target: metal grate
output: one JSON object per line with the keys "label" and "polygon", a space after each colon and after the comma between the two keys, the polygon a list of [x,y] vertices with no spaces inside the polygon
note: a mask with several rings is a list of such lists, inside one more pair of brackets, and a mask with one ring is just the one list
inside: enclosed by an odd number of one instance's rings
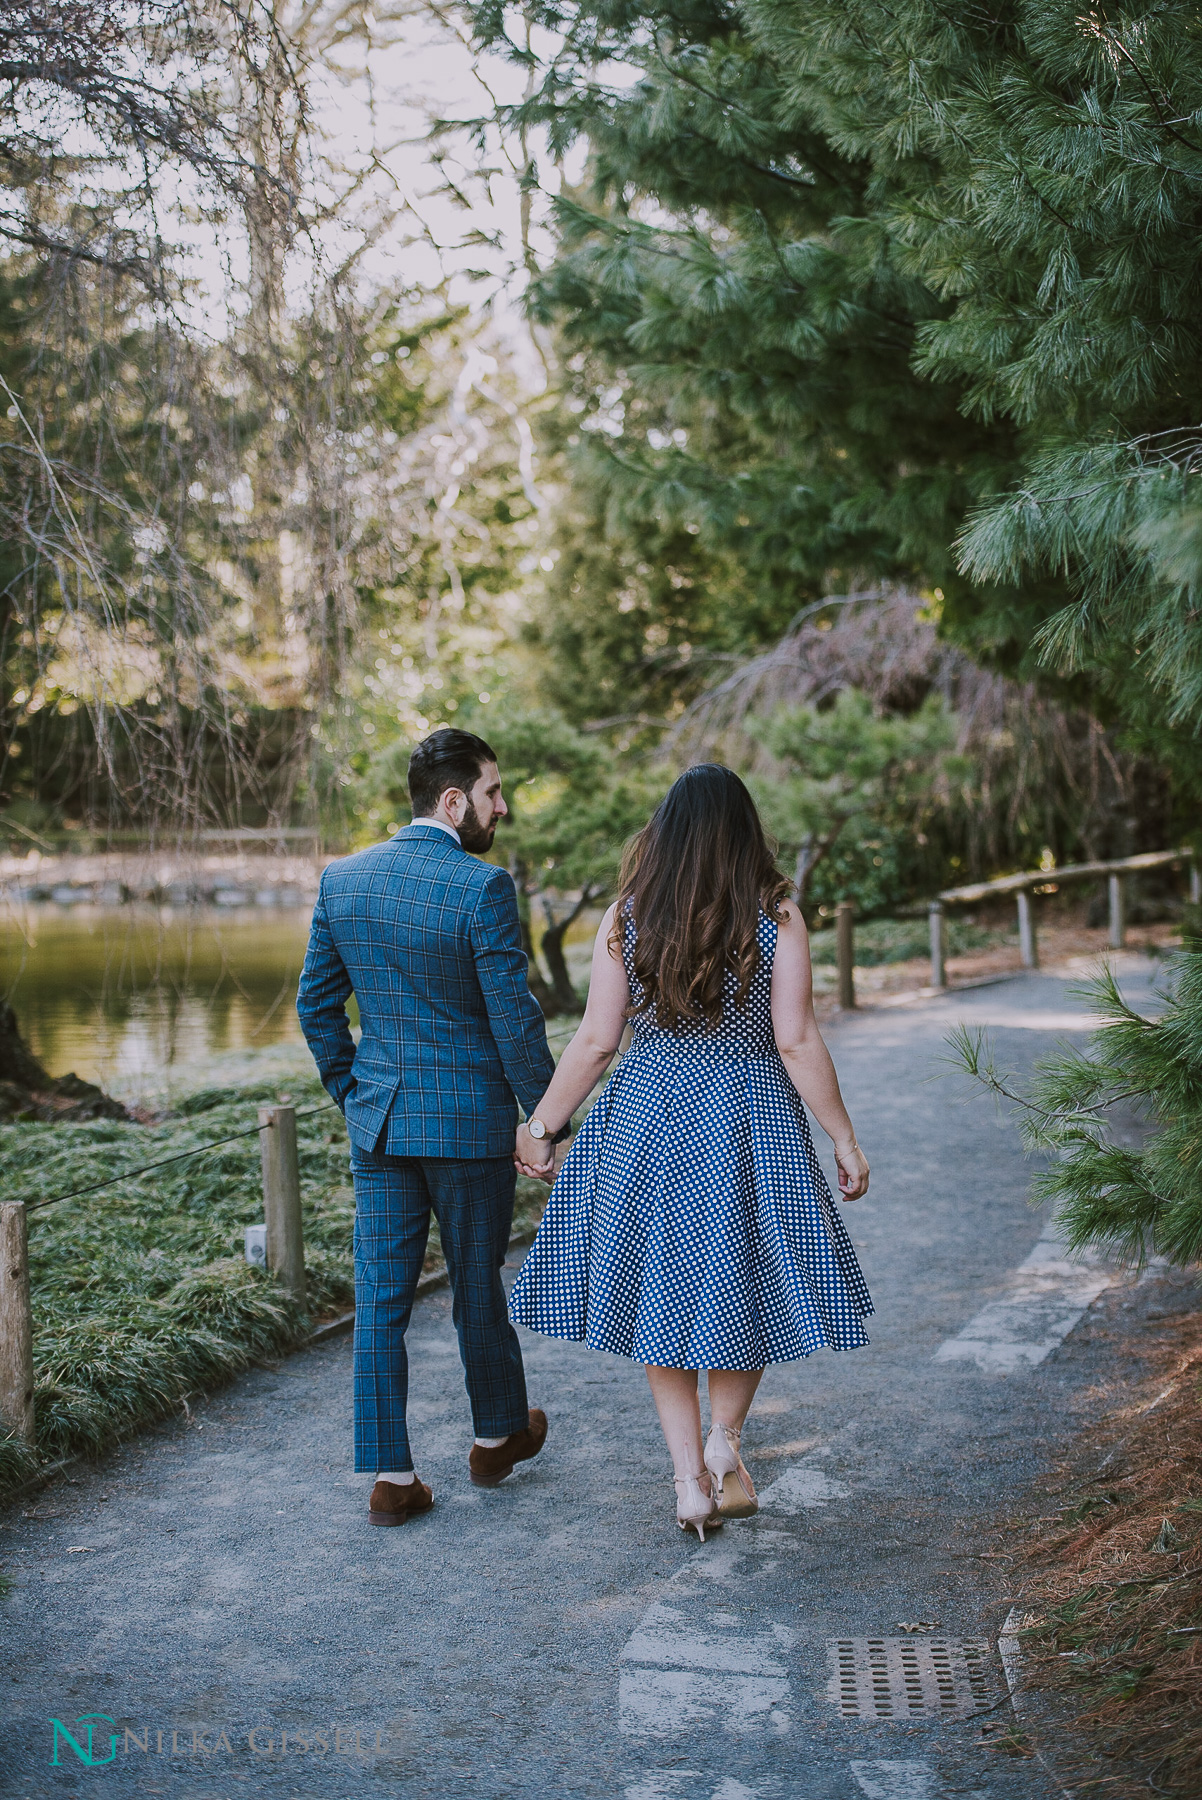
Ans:
{"label": "metal grate", "polygon": [[827,1646],[831,1671],[826,1694],[845,1717],[889,1719],[921,1717],[966,1718],[991,1704],[988,1639],[854,1638],[834,1640]]}

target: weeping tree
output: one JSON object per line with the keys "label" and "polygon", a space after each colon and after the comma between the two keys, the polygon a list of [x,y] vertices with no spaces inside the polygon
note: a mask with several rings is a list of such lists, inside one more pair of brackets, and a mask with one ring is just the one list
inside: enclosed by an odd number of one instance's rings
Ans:
{"label": "weeping tree", "polygon": [[[298,172],[284,113],[304,123],[305,99],[269,10],[181,0],[62,7],[30,2],[7,10],[0,28],[0,138],[5,156],[0,232],[11,248],[0,266],[0,360],[5,416],[0,429],[0,510],[4,562],[0,620],[0,749],[32,804],[63,763],[94,764],[81,801],[104,785],[132,811],[187,811],[204,793],[215,737],[233,738],[228,683],[222,680],[223,604],[230,599],[215,555],[245,502],[238,455],[252,429],[253,410],[208,341],[183,323],[191,271],[181,240],[185,196],[217,222],[253,214],[257,192],[270,188],[280,209],[300,212]],[[290,103],[276,109],[276,143],[248,143],[246,94],[269,81]]]}
{"label": "weeping tree", "polygon": [[[1038,862],[1046,849],[1057,862],[1096,860],[1170,842],[1184,823],[1171,779],[1156,761],[1123,745],[1122,732],[1040,690],[982,667],[940,633],[929,595],[890,585],[812,603],[780,640],[758,654],[726,664],[658,738],[676,761],[719,759],[746,770],[757,784],[787,857],[803,862],[812,905],[852,897],[863,910],[911,904],[946,886]],[[774,721],[795,716],[802,728],[781,733]]]}

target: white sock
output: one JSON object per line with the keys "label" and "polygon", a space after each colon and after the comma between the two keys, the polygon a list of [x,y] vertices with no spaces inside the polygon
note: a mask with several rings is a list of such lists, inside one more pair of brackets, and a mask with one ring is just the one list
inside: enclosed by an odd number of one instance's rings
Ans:
{"label": "white sock", "polygon": [[386,1471],[382,1470],[377,1472],[377,1480],[382,1480],[397,1485],[408,1485],[413,1483],[415,1479],[414,1471]]}
{"label": "white sock", "polygon": [[474,1441],[477,1447],[493,1448],[499,1447],[507,1441],[505,1437],[476,1437]]}

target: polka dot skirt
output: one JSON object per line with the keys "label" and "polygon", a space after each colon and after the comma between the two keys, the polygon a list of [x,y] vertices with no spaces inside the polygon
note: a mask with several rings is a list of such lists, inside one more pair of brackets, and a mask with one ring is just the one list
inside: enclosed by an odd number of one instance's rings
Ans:
{"label": "polka dot skirt", "polygon": [[[511,1294],[511,1318],[532,1330],[663,1367],[748,1370],[805,1356],[823,1346],[845,1351],[868,1343],[860,1321],[874,1310],[851,1244],[815,1155],[807,1116],[774,1045],[769,990],[777,924],[761,914],[759,967],[744,1005],[735,1006],[736,978],[730,973],[719,1027],[687,1022],[666,1033],[644,1014],[632,1020],[632,1043],[588,1116],[552,1189],[544,1220]],[[642,998],[633,968],[634,926],[626,921],[623,956],[633,996]]]}

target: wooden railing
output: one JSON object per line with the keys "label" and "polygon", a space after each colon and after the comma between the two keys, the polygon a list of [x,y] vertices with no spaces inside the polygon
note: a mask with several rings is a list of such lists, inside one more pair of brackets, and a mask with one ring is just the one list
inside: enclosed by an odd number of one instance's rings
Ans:
{"label": "wooden railing", "polygon": [[[1021,965],[1033,970],[1039,966],[1037,919],[1031,896],[1054,891],[1069,883],[1107,879],[1109,907],[1109,947],[1122,948],[1126,938],[1126,893],[1129,877],[1157,868],[1188,865],[1190,901],[1197,905],[1202,897],[1202,873],[1194,850],[1184,849],[1147,853],[1121,859],[1033,870],[943,891],[928,903],[931,988],[947,988],[947,908],[979,903],[1000,895],[1014,895],[1017,905]],[[836,907],[836,956],[840,1008],[850,1009],[855,1007],[854,960],[854,906],[845,900]]]}

